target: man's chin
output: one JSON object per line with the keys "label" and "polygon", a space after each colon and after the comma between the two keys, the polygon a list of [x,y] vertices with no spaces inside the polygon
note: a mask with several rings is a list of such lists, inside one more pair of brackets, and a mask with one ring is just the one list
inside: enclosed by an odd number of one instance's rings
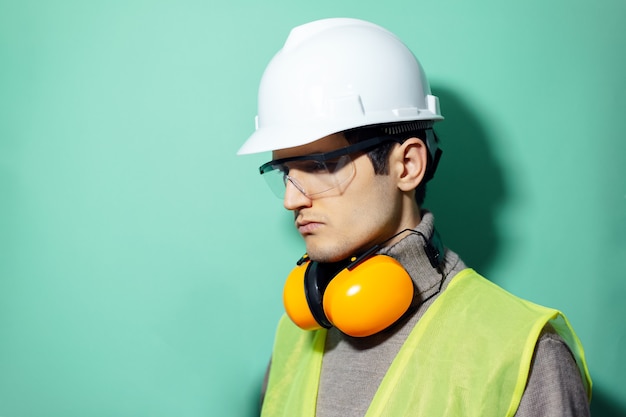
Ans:
{"label": "man's chin", "polygon": [[306,245],[307,254],[310,259],[316,262],[325,263],[338,262],[343,260],[351,256],[351,253],[339,250],[338,248],[327,247],[320,247],[316,245]]}

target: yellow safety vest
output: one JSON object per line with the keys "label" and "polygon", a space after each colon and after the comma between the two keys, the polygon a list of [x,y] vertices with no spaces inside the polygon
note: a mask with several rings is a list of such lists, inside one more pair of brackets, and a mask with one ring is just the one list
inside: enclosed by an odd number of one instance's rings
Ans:
{"label": "yellow safety vest", "polygon": [[[582,346],[564,315],[557,311],[540,306],[516,297],[480,276],[473,269],[465,269],[455,276],[448,286],[421,318],[396,356],[381,383],[365,417],[394,417],[410,415],[451,417],[466,416],[513,416],[517,410],[526,385],[535,346],[541,331],[549,322],[567,344],[575,357],[590,400],[591,384]],[[278,327],[267,388],[262,410],[262,417],[314,417],[326,334],[326,330],[303,331],[283,315]]]}

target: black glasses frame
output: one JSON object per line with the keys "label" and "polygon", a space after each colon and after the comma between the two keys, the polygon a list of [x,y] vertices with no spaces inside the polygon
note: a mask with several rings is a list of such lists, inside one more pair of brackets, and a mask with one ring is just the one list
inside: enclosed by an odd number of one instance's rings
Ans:
{"label": "black glasses frame", "polygon": [[267,162],[259,167],[259,171],[261,175],[265,174],[274,170],[277,165],[281,165],[288,162],[297,161],[310,160],[322,162],[331,161],[342,156],[348,155],[373,149],[385,143],[392,142],[402,143],[404,141],[392,136],[379,136],[359,142],[349,146],[325,153],[319,153],[278,159]]}

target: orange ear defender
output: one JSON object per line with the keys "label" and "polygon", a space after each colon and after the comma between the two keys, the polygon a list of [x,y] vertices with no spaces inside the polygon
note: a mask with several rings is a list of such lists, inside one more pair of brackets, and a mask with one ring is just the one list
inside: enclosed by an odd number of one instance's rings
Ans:
{"label": "orange ear defender", "polygon": [[[320,263],[312,261],[305,254],[298,262],[287,278],[283,292],[283,301],[287,315],[299,327],[306,330],[335,327],[349,336],[360,337],[370,336],[387,328],[400,319],[409,309],[413,300],[415,288],[410,276],[399,262],[389,256],[379,254],[373,255],[382,245],[376,245],[361,255],[338,263]],[[428,238],[416,230],[406,229],[390,238],[408,232],[419,235],[424,239],[424,250],[432,267],[436,269],[445,278],[442,267],[444,260],[444,247],[436,231]]]}
{"label": "orange ear defender", "polygon": [[306,330],[335,327],[349,336],[360,337],[369,336],[381,331],[395,323],[410,307],[414,293],[414,285],[409,275],[397,260],[385,255],[375,255],[366,259],[356,258],[337,264],[324,264],[310,261],[306,254],[289,275],[284,286],[283,301],[287,314],[295,324]]}

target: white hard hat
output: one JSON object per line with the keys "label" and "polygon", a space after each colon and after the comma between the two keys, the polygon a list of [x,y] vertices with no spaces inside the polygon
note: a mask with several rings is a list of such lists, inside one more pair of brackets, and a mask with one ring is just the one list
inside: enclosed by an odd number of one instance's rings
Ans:
{"label": "white hard hat", "polygon": [[331,134],[353,128],[371,125],[409,121],[442,121],[437,97],[431,95],[430,87],[420,64],[408,48],[393,34],[380,26],[358,19],[334,18],[315,21],[293,29],[283,47],[273,58],[265,70],[259,88],[256,130],[239,150],[237,154],[248,154],[288,148],[307,144]]}

